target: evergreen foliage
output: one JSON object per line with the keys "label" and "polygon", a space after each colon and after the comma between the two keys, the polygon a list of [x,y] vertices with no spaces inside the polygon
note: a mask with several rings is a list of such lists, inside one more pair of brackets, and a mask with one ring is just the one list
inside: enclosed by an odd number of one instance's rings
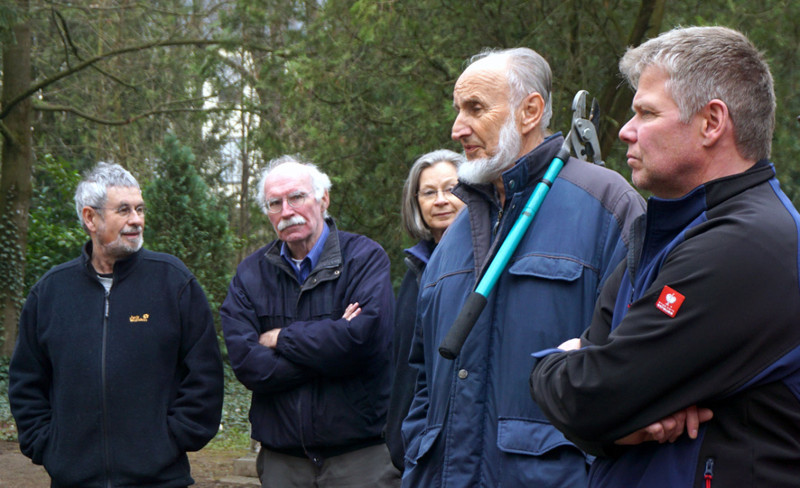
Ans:
{"label": "evergreen foliage", "polygon": [[81,251],[81,245],[89,239],[79,223],[74,204],[75,190],[80,179],[80,174],[74,170],[69,162],[56,160],[52,155],[45,155],[40,161],[35,173],[35,179],[29,219],[30,223],[26,257],[27,266],[25,276],[25,295],[41,276],[52,267],[78,257]]}
{"label": "evergreen foliage", "polygon": [[[215,232],[203,230],[171,235],[172,242],[159,242],[174,226],[148,199],[147,244],[181,256],[197,275],[213,303],[218,304],[237,261],[274,237],[268,222],[254,203],[258,174],[270,158],[296,152],[318,164],[333,180],[330,211],[341,229],[371,236],[389,252],[395,284],[403,277],[402,249],[413,244],[402,231],[399,216],[400,192],[409,167],[420,154],[438,148],[461,149],[449,136],[453,119],[452,88],[468,57],[486,48],[529,46],[549,59],[554,75],[552,131],[567,131],[570,120],[570,102],[577,89],[586,89],[594,96],[631,94],[618,75],[617,63],[634,33],[639,11],[659,10],[646,36],[680,25],[724,24],[744,31],[766,54],[774,74],[778,104],[773,156],[784,189],[800,205],[800,97],[800,33],[792,19],[800,18],[800,3],[787,0],[690,0],[678,3],[659,0],[419,0],[412,2],[361,0],[208,0],[193,2],[162,0],[146,3],[80,0],[75,2],[31,2],[28,11],[17,10],[15,3],[0,6],[0,40],[13,43],[12,27],[23,20],[29,22],[36,40],[30,52],[34,83],[54,79],[37,90],[33,101],[36,186],[49,171],[45,153],[71,170],[84,170],[100,160],[117,162],[134,172],[142,183],[163,179],[164,134],[171,133],[195,158],[190,164],[207,187],[193,206],[210,205],[236,235],[239,255],[217,259],[213,244],[231,249],[230,234],[218,243],[206,242]],[[53,227],[39,227],[26,268],[26,286],[62,256],[73,254],[54,214]],[[20,294],[18,267],[11,266],[27,247],[14,238],[20,232],[7,217],[0,220],[6,294]],[[628,177],[623,146],[615,134],[627,117],[603,105],[607,165]],[[199,41],[180,46],[140,49],[102,59],[89,68],[55,79],[82,61],[114,50],[156,41],[183,39]],[[45,217],[32,215],[32,225],[44,225]],[[171,195],[185,209],[190,205],[176,193]]]}
{"label": "evergreen foliage", "polygon": [[228,225],[228,210],[200,176],[193,153],[189,147],[182,145],[174,134],[167,134],[159,151],[159,156],[154,168],[155,179],[144,186],[144,198],[147,208],[145,231],[145,246],[151,250],[165,252],[179,257],[194,274],[203,288],[217,320],[217,311],[225,297],[234,264],[233,259],[235,251],[234,240]]}

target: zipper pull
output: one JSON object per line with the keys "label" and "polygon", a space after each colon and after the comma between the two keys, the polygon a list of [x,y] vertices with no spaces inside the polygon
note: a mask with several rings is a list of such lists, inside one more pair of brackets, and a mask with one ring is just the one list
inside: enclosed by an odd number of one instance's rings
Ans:
{"label": "zipper pull", "polygon": [[713,458],[707,458],[705,465],[704,477],[705,483],[705,488],[711,488],[711,484],[713,477],[713,472],[714,462]]}

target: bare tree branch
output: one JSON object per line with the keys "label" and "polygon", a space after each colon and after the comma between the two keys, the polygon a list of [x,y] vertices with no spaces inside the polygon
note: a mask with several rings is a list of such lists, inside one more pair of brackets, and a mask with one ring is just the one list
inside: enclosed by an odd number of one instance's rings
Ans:
{"label": "bare tree branch", "polygon": [[[606,82],[599,98],[600,105],[604,110],[604,127],[601,126],[600,142],[602,154],[607,155],[617,139],[617,134],[630,109],[630,105],[633,97],[633,92],[624,87],[620,90],[623,80],[614,72]],[[664,13],[665,0],[642,0],[640,6],[636,20],[632,28],[627,41],[627,46],[639,46],[646,36],[656,36],[660,30]]]}
{"label": "bare tree branch", "polygon": [[[113,57],[129,53],[153,48],[179,46],[204,46],[213,45],[236,44],[238,40],[232,39],[182,39],[180,40],[163,40],[150,42],[137,45],[129,46],[106,52],[86,60],[72,67],[66,69],[52,76],[32,85],[26,90],[10,101],[0,112],[0,120],[4,119],[17,104],[31,96],[38,91],[62,79],[91,66],[100,61]],[[282,56],[290,55],[286,50],[277,51],[261,46],[248,45],[247,48],[260,51],[269,52]]]}
{"label": "bare tree branch", "polygon": [[[70,113],[82,118],[99,124],[111,126],[118,126],[127,125],[147,117],[166,114],[177,113],[186,113],[190,112],[201,113],[240,112],[258,113],[262,113],[267,107],[261,107],[249,108],[238,106],[217,107],[205,108],[180,107],[174,108],[160,108],[147,111],[122,119],[114,120],[106,119],[84,112],[73,106],[48,104],[40,102],[35,102],[33,107],[36,111]],[[0,128],[2,128],[2,122],[0,119]]]}

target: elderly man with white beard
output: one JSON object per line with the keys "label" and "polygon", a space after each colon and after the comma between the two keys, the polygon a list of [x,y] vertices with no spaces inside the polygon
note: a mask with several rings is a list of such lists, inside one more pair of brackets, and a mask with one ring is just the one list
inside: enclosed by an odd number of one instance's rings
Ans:
{"label": "elderly man with white beard", "polygon": [[231,282],[227,297],[221,309],[222,325],[231,363],[238,379],[253,392],[250,414],[253,438],[262,443],[256,464],[262,487],[347,487],[379,488],[400,486],[400,473],[393,465],[382,434],[386,421],[391,379],[391,343],[394,302],[390,279],[388,256],[378,244],[363,236],[340,231],[328,215],[330,179],[314,165],[293,156],[282,156],[270,162],[260,180],[258,201],[279,237],[243,260]]}
{"label": "elderly man with white beard", "polygon": [[590,459],[552,427],[528,393],[528,379],[533,362],[531,352],[555,346],[587,328],[601,285],[627,253],[629,223],[644,211],[643,200],[618,173],[577,159],[568,160],[500,278],[456,360],[444,359],[438,352],[439,345],[563,142],[561,134],[546,134],[551,114],[551,72],[546,60],[529,48],[485,52],[475,56],[456,82],[453,95],[456,114],[451,137],[461,143],[467,161],[459,167],[459,183],[454,192],[467,206],[447,231],[430,260],[421,281],[416,332],[409,360],[418,372],[415,396],[402,428],[406,451],[403,487],[584,487]]}
{"label": "elderly man with white beard", "polygon": [[142,249],[146,209],[137,180],[118,164],[98,163],[79,184],[75,194],[75,208],[81,224],[90,237],[80,257],[52,268],[32,287],[21,314],[18,340],[9,369],[9,401],[18,426],[20,449],[36,464],[43,464],[51,478],[53,487],[116,486],[183,487],[193,484],[186,452],[200,450],[217,432],[221,416],[223,393],[223,370],[213,317],[200,284],[181,261],[174,256]]}

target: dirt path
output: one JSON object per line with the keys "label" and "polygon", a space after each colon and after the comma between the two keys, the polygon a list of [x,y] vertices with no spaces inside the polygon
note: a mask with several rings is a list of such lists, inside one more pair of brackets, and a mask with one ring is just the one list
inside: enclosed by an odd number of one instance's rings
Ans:
{"label": "dirt path", "polygon": [[[196,482],[193,488],[244,488],[249,485],[222,480],[234,475],[234,460],[246,454],[246,450],[236,451],[224,451],[212,449],[205,449],[195,453],[189,453],[190,462],[192,467],[192,475]],[[51,482],[44,469],[40,466],[33,465],[30,460],[20,453],[16,442],[0,441],[0,488],[48,488]]]}

